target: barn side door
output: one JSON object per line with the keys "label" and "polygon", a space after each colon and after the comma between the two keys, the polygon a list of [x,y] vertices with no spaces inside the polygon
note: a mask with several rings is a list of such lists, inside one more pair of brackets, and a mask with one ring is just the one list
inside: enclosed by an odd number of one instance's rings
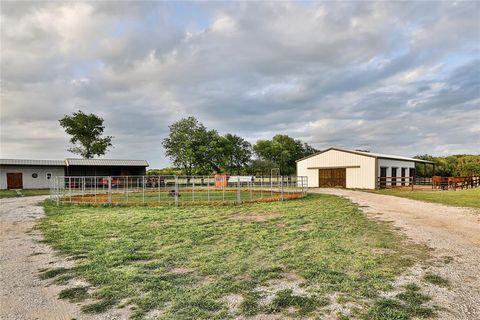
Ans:
{"label": "barn side door", "polygon": [[22,173],[7,173],[7,189],[23,189],[23,180]]}
{"label": "barn side door", "polygon": [[336,169],[319,169],[319,187],[335,187],[346,188],[346,169],[344,168],[338,168]]}

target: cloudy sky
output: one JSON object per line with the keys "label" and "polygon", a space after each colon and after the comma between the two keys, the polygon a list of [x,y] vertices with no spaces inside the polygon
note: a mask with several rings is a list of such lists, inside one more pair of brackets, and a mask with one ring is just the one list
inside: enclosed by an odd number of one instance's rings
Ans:
{"label": "cloudy sky", "polygon": [[13,2],[1,1],[1,158],[64,158],[72,155],[67,152],[68,138],[58,123],[59,118],[79,109],[98,114],[105,119],[106,133],[114,136],[114,148],[107,154],[109,158],[145,158],[154,168],[169,165],[160,143],[168,133],[168,124],[192,114],[210,128],[241,135],[252,142],[281,133],[301,139],[320,149],[332,146],[368,149],[373,151],[411,156],[418,154],[480,153],[480,2],[272,2],[222,3],[212,2],[32,2]]}

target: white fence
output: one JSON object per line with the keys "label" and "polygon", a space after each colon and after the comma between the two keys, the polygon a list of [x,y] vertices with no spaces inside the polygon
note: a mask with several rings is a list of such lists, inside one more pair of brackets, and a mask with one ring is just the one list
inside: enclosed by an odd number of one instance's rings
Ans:
{"label": "white fence", "polygon": [[307,177],[299,176],[247,177],[233,176],[224,181],[216,181],[214,176],[169,176],[165,175],[157,176],[146,175],[148,176],[68,176],[54,177],[50,198],[58,204],[68,203],[118,204],[133,205],[153,205],[170,204],[174,205],[193,204],[219,204],[276,201],[305,197],[308,185]]}

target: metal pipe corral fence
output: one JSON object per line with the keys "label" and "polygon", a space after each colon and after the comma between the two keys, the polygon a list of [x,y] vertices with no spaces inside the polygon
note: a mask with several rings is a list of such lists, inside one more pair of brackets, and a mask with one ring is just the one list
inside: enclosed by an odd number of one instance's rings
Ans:
{"label": "metal pipe corral fence", "polygon": [[199,204],[236,204],[256,202],[268,202],[302,198],[307,194],[308,181],[306,176],[288,176],[266,177],[242,176],[232,176],[223,181],[217,181],[215,176],[198,176],[149,175],[145,176],[60,176],[54,177],[50,193],[51,200],[58,204],[69,203],[74,203],[120,205],[176,205]]}

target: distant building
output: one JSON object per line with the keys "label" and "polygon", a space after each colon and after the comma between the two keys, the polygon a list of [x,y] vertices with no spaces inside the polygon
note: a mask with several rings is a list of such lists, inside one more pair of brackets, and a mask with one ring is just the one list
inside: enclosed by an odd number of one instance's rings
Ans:
{"label": "distant building", "polygon": [[308,176],[308,187],[331,187],[350,188],[373,189],[380,187],[403,186],[413,184],[413,180],[416,175],[416,164],[420,163],[434,165],[433,162],[413,158],[360,151],[349,150],[337,148],[330,148],[304,158],[297,160],[297,176]]}
{"label": "distant building", "polygon": [[0,189],[33,189],[50,188],[53,177],[58,176],[123,176],[146,175],[146,169],[149,165],[146,160],[130,160],[108,159],[76,159],[54,160],[5,159],[0,159]]}

